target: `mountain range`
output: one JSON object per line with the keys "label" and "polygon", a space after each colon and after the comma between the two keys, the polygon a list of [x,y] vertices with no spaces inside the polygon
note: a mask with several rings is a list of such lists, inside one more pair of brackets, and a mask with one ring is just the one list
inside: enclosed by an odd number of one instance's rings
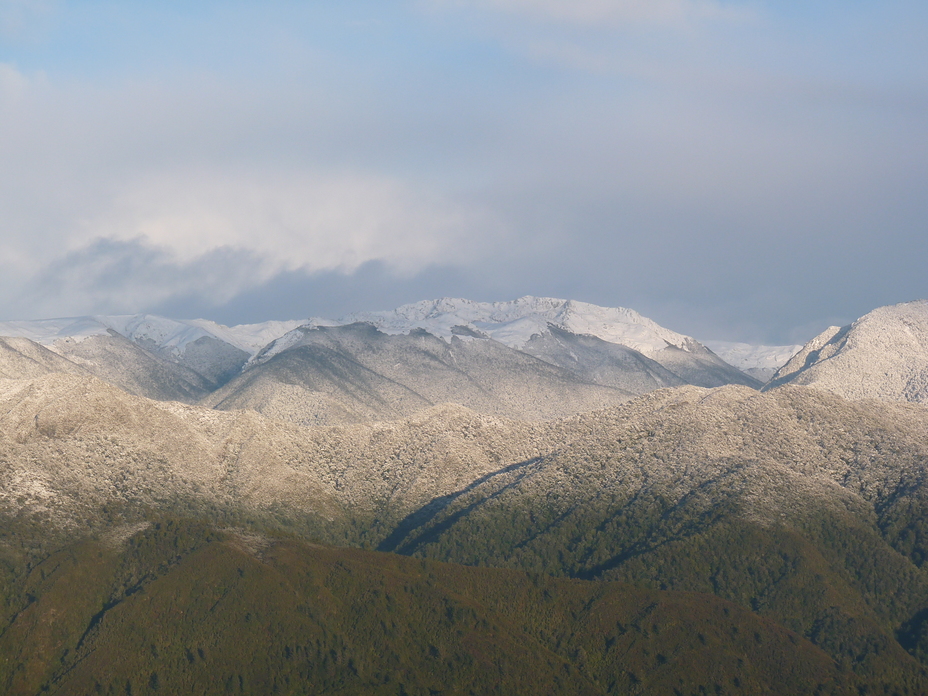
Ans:
{"label": "mountain range", "polygon": [[727,346],[746,369],[780,368],[764,385],[694,339],[669,331],[631,311],[560,300],[526,298],[494,304],[445,299],[344,318],[231,327],[136,316],[0,324],[0,384],[0,689],[12,693],[470,693],[835,693],[928,693],[928,420],[924,386],[928,363],[928,301],[879,308],[845,328],[830,328],[801,348]]}
{"label": "mountain range", "polygon": [[11,374],[22,374],[16,365],[30,359],[30,370],[92,374],[135,395],[225,409],[248,408],[300,424],[332,424],[402,417],[440,403],[455,402],[483,413],[533,419],[557,417],[615,404],[654,389],[687,384],[710,387],[733,383],[759,387],[761,382],[727,363],[692,338],[670,331],[633,311],[555,299],[525,297],[509,303],[481,303],[452,299],[416,303],[388,312],[349,315],[337,321],[318,319],[229,327],[202,320],[178,321],[145,315],[0,323],[0,335],[32,341],[6,345]]}

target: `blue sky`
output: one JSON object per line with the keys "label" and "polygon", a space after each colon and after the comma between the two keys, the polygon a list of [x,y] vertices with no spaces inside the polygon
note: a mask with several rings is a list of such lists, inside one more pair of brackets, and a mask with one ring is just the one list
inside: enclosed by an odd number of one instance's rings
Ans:
{"label": "blue sky", "polygon": [[774,342],[801,342],[830,324],[847,322],[877,306],[928,296],[928,5],[915,2],[724,2],[701,0],[413,0],[406,2],[88,2],[0,0],[0,319],[148,311],[234,323],[378,309],[444,295],[503,301],[530,293],[634,308],[670,328],[703,338]]}

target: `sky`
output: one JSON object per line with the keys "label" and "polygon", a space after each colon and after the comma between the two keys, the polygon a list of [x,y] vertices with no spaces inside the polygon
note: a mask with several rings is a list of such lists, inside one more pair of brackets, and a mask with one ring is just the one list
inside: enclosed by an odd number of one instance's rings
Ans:
{"label": "sky", "polygon": [[233,324],[389,309],[408,302],[447,296],[494,302],[535,294],[633,308],[668,328],[700,338],[778,344],[803,342],[830,325],[847,323],[879,306],[928,297],[928,4],[921,0],[532,0],[150,1],[0,0],[0,316],[2,320],[145,312]]}

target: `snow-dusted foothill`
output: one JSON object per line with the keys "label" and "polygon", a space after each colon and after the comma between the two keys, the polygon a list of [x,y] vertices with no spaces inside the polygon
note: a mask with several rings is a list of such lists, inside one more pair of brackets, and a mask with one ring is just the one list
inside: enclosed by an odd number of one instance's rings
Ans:
{"label": "snow-dusted foothill", "polygon": [[827,390],[850,399],[874,398],[883,400],[928,403],[928,300],[910,302],[878,308],[845,327],[830,327],[807,343],[791,360],[778,371],[766,388],[771,388],[785,384],[805,385]]}

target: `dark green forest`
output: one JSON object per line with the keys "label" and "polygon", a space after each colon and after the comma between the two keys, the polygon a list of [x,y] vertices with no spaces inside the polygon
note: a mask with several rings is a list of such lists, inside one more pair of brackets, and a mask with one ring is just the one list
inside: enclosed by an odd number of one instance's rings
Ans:
{"label": "dark green forest", "polygon": [[705,593],[653,589],[616,581],[583,581],[515,570],[469,567],[357,549],[334,548],[270,532],[222,530],[194,520],[161,517],[123,541],[101,538],[69,542],[56,549],[16,546],[10,534],[4,540],[0,690],[12,694],[708,694],[919,694],[928,691],[925,669],[896,645],[871,645],[875,658],[862,667],[838,659],[799,634],[734,602]]}

